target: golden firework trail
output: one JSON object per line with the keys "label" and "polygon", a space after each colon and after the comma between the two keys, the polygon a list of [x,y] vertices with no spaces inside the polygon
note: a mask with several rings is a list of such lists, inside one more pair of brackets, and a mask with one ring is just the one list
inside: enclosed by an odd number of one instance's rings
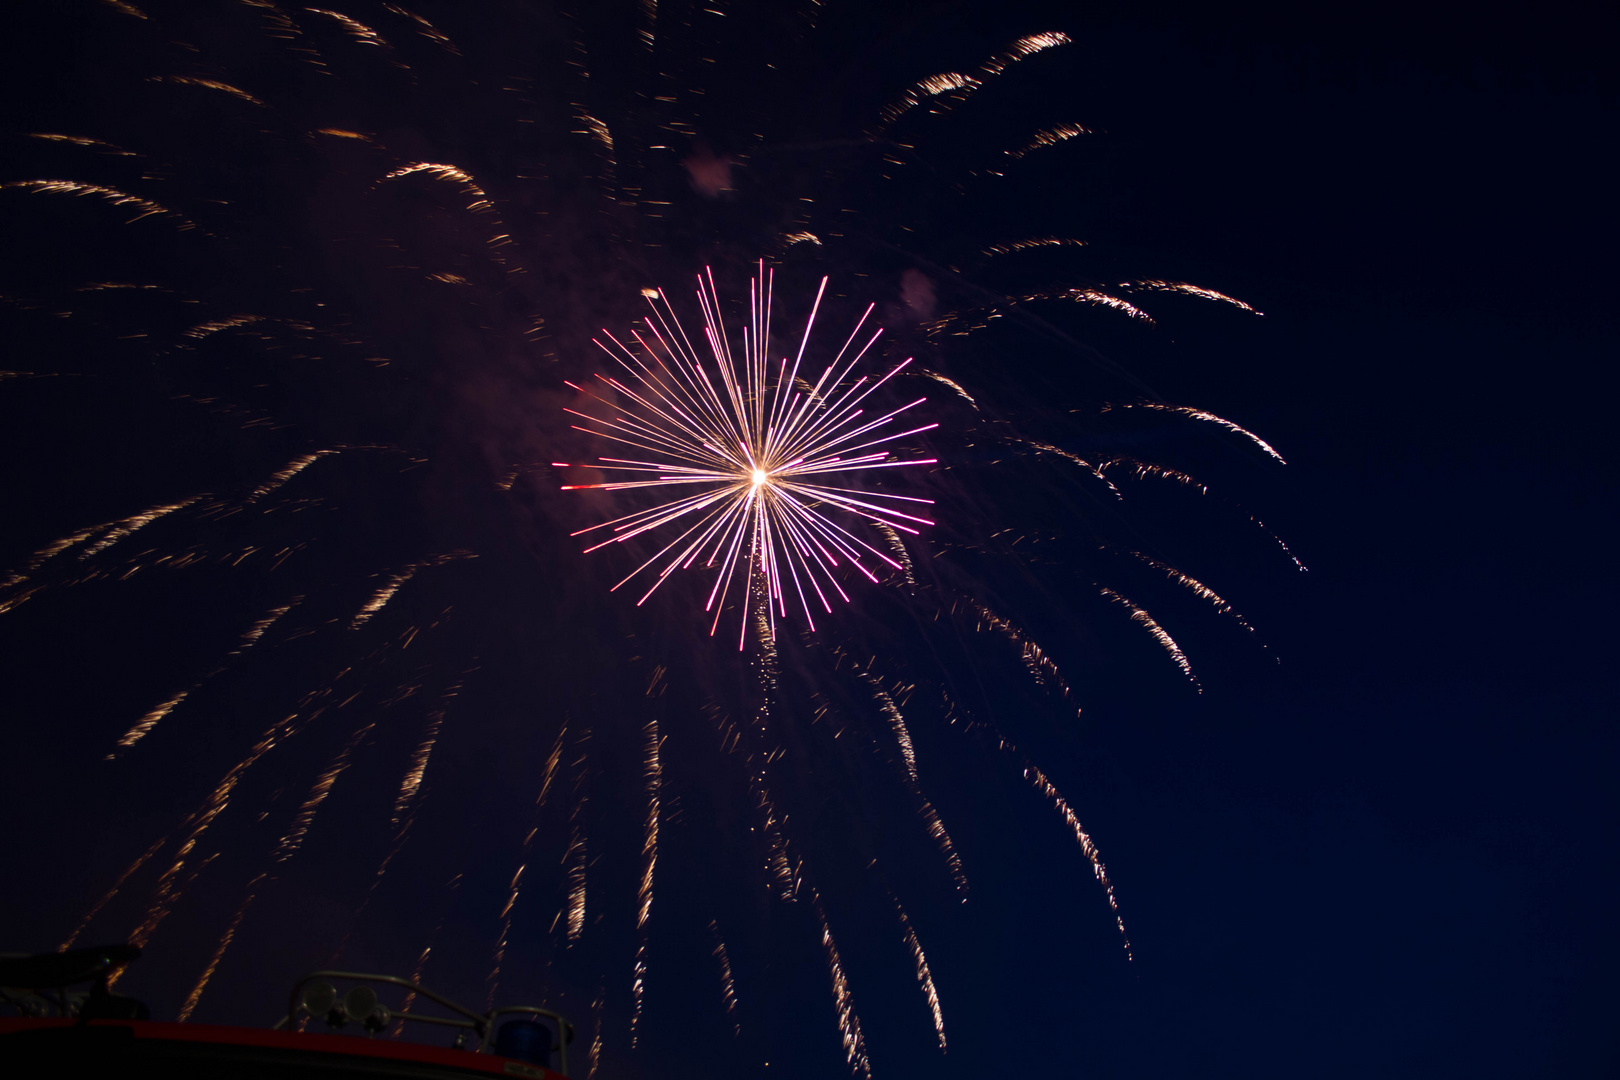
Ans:
{"label": "golden firework trail", "polygon": [[58,952],[64,952],[71,948],[95,916],[115,897],[129,877],[148,861],[167,843],[169,837],[165,836],[156,841],[149,849],[130,864],[115,880],[108,892],[83,916],[70,934],[58,947]]}
{"label": "golden firework trail", "polygon": [[969,600],[968,605],[979,618],[978,629],[983,631],[987,626],[1020,647],[1021,657],[1026,668],[1038,684],[1053,690],[1066,700],[1071,698],[1071,689],[1056,664],[1035,641],[1016,625],[979,603]]}
{"label": "golden firework trail", "polygon": [[566,868],[567,895],[563,911],[566,917],[566,937],[569,944],[577,943],[584,932],[587,900],[587,868],[588,836],[586,830],[588,759],[586,749],[591,730],[587,728],[580,733],[577,742],[579,753],[574,763],[573,796],[569,814],[570,832],[569,842],[563,856],[563,863]]}
{"label": "golden firework trail", "polygon": [[977,78],[952,71],[940,73],[921,80],[880,111],[878,121],[870,131],[874,137],[913,109],[930,100],[934,100],[933,112],[944,112],[965,99],[990,80],[1001,74],[1011,65],[1047,49],[1072,43],[1072,39],[1060,32],[1043,32],[1018,39],[980,65]]}
{"label": "golden firework trail", "polygon": [[947,1048],[945,1024],[941,1005],[924,952],[904,908],[897,899],[891,896],[902,926],[906,943],[913,957],[918,983],[929,1005],[940,1049],[944,1053]]}
{"label": "golden firework trail", "polygon": [[1086,241],[1074,238],[1044,237],[1034,237],[1027,239],[993,245],[982,250],[981,254],[987,257],[1009,254],[1020,251],[1038,248],[1058,246],[1089,246]]}
{"label": "golden firework trail", "polygon": [[[518,866],[510,883],[508,898],[500,914],[502,927],[495,945],[491,971],[486,980],[486,1010],[493,1009],[501,972],[509,943],[513,911],[519,895],[521,879],[527,866],[526,861]],[[522,848],[526,855],[536,830],[531,828]]]}
{"label": "golden firework trail", "polygon": [[[1078,816],[1046,774],[1027,758],[1023,758],[1022,770],[1024,778],[1044,797],[1063,819],[1066,826],[1070,829],[1090,864],[1095,877],[1102,886],[1117,927],[1128,960],[1132,958],[1132,948],[1123,921],[1115,889],[1095,843],[1080,821]],[[1002,738],[1000,745],[1004,752],[1021,757],[1016,747]]]}
{"label": "golden firework trail", "polygon": [[1142,626],[1161,646],[1184,675],[1201,693],[1202,688],[1191,667],[1190,662],[1183,651],[1174,639],[1148,612],[1117,592],[1105,586],[1099,586],[1099,592],[1111,601],[1120,604],[1129,611],[1131,620]]}
{"label": "golden firework trail", "polygon": [[[488,193],[478,184],[471,174],[452,164],[428,162],[415,162],[400,167],[382,177],[380,183],[419,174],[458,185],[461,191],[472,200],[464,207],[469,213],[489,216],[497,227],[504,229],[504,224]],[[512,243],[510,234],[503,231],[489,237],[486,241],[487,253],[492,260],[502,266],[507,265],[500,249]],[[441,279],[456,276],[444,274]]]}
{"label": "golden firework trail", "polygon": [[[332,967],[343,952],[394,859],[400,854],[408,839],[421,802],[425,795],[424,780],[427,764],[442,727],[449,700],[458,694],[464,683],[459,680],[444,689],[438,697],[436,707],[428,711],[423,736],[407,765],[389,824],[392,834],[389,847],[368,884],[364,898],[350,917],[348,926],[325,965]],[[379,703],[384,707],[389,707],[415,694],[420,685],[408,684],[399,688],[390,698]],[[475,667],[462,671],[463,676],[470,674]]]}
{"label": "golden firework trail", "polygon": [[[925,828],[945,860],[957,890],[965,903],[968,884],[963,865],[952,840],[937,811],[923,793],[918,776],[914,749],[909,730],[894,698],[883,686],[881,680],[871,673],[869,664],[867,671],[859,673],[872,689],[875,699],[888,722],[900,749],[906,777],[906,786],[918,803],[918,813],[923,819]],[[916,687],[908,686],[901,688],[907,696]]]}
{"label": "golden firework trail", "polygon": [[809,895],[821,930],[821,940],[826,957],[842,1043],[848,1065],[852,1073],[859,1071],[870,1079],[871,1068],[858,1015],[854,1012],[853,999],[837,948],[818,893],[812,888]]}
{"label": "golden firework trail", "polygon": [[267,107],[265,102],[253,95],[235,86],[219,81],[200,77],[169,75],[169,76],[150,76],[145,81],[197,87],[221,92],[261,108]]}
{"label": "golden firework trail", "polygon": [[162,205],[114,188],[62,179],[39,179],[0,183],[0,190],[14,189],[37,193],[99,198],[114,206],[132,206],[140,212],[127,220],[127,225],[152,216],[171,218],[177,222],[177,229],[181,231],[199,229],[195,222]]}
{"label": "golden firework trail", "polygon": [[[1132,405],[1110,407],[1119,408],[1143,408],[1172,413],[1219,426],[1248,440],[1280,464],[1286,464],[1285,459],[1264,439],[1232,421],[1207,411],[1185,406],[1177,406],[1154,402],[1142,402]],[[1254,311],[1252,307],[1213,291],[1177,283],[1152,282],[1146,283],[1167,291],[1185,292],[1205,298],[1214,298]]]}
{"label": "golden firework trail", "polygon": [[330,700],[334,685],[353,669],[345,666],[322,686],[304,695],[296,711],[270,725],[241,761],[229,769],[201,806],[182,823],[181,828],[188,831],[176,850],[173,863],[161,875],[142,922],[130,936],[131,943],[144,947],[195,878],[218,853],[211,854],[188,875],[183,875],[189,859],[210,827],[228,807],[233,793],[248,770],[278,744],[299,734],[334,705]]}
{"label": "golden firework trail", "polygon": [[198,1004],[203,993],[218,967],[225,953],[232,942],[248,910],[257,895],[253,890],[266,880],[268,874],[260,873],[249,884],[249,892],[237,909],[215,949],[208,963],[177,1014],[177,1021],[183,1023],[188,1021]]}
{"label": "golden firework trail", "polygon": [[368,621],[389,602],[398,590],[423,569],[458,560],[476,558],[476,553],[464,550],[458,550],[434,555],[410,564],[389,577],[387,583],[374,594],[360,609],[350,624],[350,629],[358,629]]}
{"label": "golden firework trail", "polygon": [[[510,882],[508,898],[500,914],[501,928],[493,954],[492,969],[487,979],[486,1009],[492,1009],[508,947],[513,923],[513,913],[519,899],[521,881],[529,861],[534,841],[540,830],[538,825],[531,825],[520,847],[519,864]],[[540,788],[533,808],[536,813],[545,805],[560,761],[567,730],[565,724],[559,731],[556,741],[543,766]]]}
{"label": "golden firework trail", "polygon": [[605,987],[599,983],[596,995],[591,1004],[592,1024],[592,1036],[587,1052],[589,1063],[586,1080],[595,1080],[602,1056],[603,1042],[603,1017],[605,998]]}
{"label": "golden firework trail", "polygon": [[[660,757],[660,740],[657,721],[653,718],[644,727],[644,765],[647,806],[645,818],[641,874],[638,889],[637,929],[638,941],[633,973],[632,989],[631,1046],[635,1049],[643,1009],[649,945],[649,925],[653,902],[654,877],[657,864],[662,773]],[[654,676],[654,685],[660,675]]]}
{"label": "golden firework trail", "polygon": [[331,792],[341,774],[351,765],[354,752],[377,724],[375,715],[359,724],[328,767],[317,779],[297,814],[292,826],[279,843],[272,856],[272,861],[278,863],[287,861],[300,849],[319,809]]}
{"label": "golden firework trail", "polygon": [[[814,630],[814,599],[830,614],[829,591],[849,601],[834,572],[845,561],[876,584],[877,577],[862,560],[870,556],[898,571],[904,566],[830,516],[829,512],[914,535],[931,522],[892,504],[931,505],[932,500],[824,483],[820,479],[870,470],[935,464],[934,458],[898,459],[881,445],[937,428],[932,423],[893,433],[889,426],[924,397],[868,420],[861,403],[911,363],[908,359],[878,379],[852,375],[882,330],[856,347],[871,306],[813,387],[800,385],[799,376],[828,279],[823,279],[793,359],[771,363],[771,278],[762,266],[750,289],[750,323],[743,329],[741,357],[733,354],[711,272],[699,277],[697,298],[703,312],[707,363],[661,291],[649,299],[651,317],[629,347],[608,332],[599,344],[624,370],[626,377],[599,375],[603,393],[568,383],[607,415],[565,410],[587,422],[574,428],[651,455],[654,460],[600,457],[592,468],[637,474],[648,478],[563,486],[563,490],[622,490],[674,487],[698,491],[580,530],[574,536],[609,528],[614,535],[586,549],[592,551],[671,525],[687,527],[612,588],[651,570],[656,575],[637,605],[644,603],[673,572],[698,564],[717,573],[704,610],[714,612],[713,635],[734,583],[749,598],[757,575],[767,591],[769,619],[786,616],[791,595]],[[737,641],[744,646],[748,621],[745,615]]]}
{"label": "golden firework trail", "polygon": [[[107,755],[107,760],[113,760],[118,750],[127,749],[133,746],[210,678],[224,671],[225,667],[221,664],[196,682],[146,713],[118,740],[115,751]],[[266,631],[278,620],[304,599],[297,595],[289,603],[272,609],[263,617],[255,621],[241,636],[242,645],[230,652],[228,656],[238,656],[257,643]]]}
{"label": "golden firework trail", "polygon": [[338,453],[337,449],[326,449],[305,454],[294,459],[251,492],[245,502],[255,502],[281,487],[304,470],[326,456]]}
{"label": "golden firework trail", "polygon": [[1036,150],[1046,148],[1075,137],[1092,134],[1092,130],[1080,125],[1070,124],[1042,130],[1035,133],[1027,144],[1019,149],[1006,151],[1006,155],[1013,160],[1019,159]]}
{"label": "golden firework trail", "polygon": [[722,1004],[734,1030],[734,1036],[740,1036],[741,1030],[738,1015],[738,999],[736,994],[732,970],[728,952],[716,920],[711,918],[709,922],[709,928],[715,943],[712,953],[718,964],[721,981]]}

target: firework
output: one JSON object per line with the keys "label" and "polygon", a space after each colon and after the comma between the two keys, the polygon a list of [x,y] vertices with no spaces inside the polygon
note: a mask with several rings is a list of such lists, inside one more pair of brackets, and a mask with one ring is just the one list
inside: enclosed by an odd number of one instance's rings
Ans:
{"label": "firework", "polygon": [[[77,72],[0,183],[0,211],[18,231],[0,306],[29,372],[0,372],[16,438],[75,439],[93,476],[53,465],[61,515],[16,513],[0,599],[6,656],[31,657],[29,636],[119,613],[119,589],[140,590],[140,630],[95,659],[101,678],[57,680],[37,723],[19,694],[18,730],[50,732],[55,715],[91,716],[71,736],[126,779],[86,794],[86,822],[129,825],[58,935],[126,934],[199,959],[171,995],[186,1015],[206,1019],[245,977],[239,965],[316,860],[346,913],[308,961],[364,952],[416,978],[481,981],[484,998],[546,997],[589,1029],[589,1072],[614,1072],[626,1047],[657,1055],[686,1037],[684,1010],[713,1009],[741,1073],[816,1037],[855,1074],[889,1053],[891,1032],[860,1014],[868,961],[914,971],[920,1022],[942,1052],[959,985],[931,904],[962,915],[975,854],[948,830],[972,804],[928,790],[950,753],[1007,775],[1033,812],[1056,816],[1094,876],[1099,933],[1113,933],[1124,904],[1081,817],[1088,800],[1060,763],[1032,760],[1029,725],[1071,724],[1100,664],[1052,628],[1089,619],[1151,636],[1185,677],[1204,661],[1173,605],[1189,596],[1248,633],[1220,567],[1181,567],[1129,506],[1147,484],[1211,507],[1228,504],[1185,447],[1219,440],[1271,467],[1281,454],[1237,422],[1164,401],[1083,345],[1090,319],[1149,335],[1166,294],[1253,310],[1215,289],[1109,270],[1064,215],[1004,198],[1003,179],[1085,151],[1095,129],[1013,103],[1018,66],[1060,64],[1070,37],[1056,31],[1015,38],[978,65],[927,75],[927,46],[846,87],[847,39],[815,30],[823,5],[735,4],[691,13],[647,3],[626,41],[561,16],[541,34],[511,7],[450,17],[386,4],[328,10],[246,0],[194,17],[181,6],[92,5],[140,74]],[[764,893],[825,956],[827,1009],[797,1033],[775,1028],[774,948],[738,898]],[[880,831],[917,846],[935,873],[887,883],[890,956],[856,955],[857,893],[899,861]],[[185,802],[174,812],[93,801],[134,778]],[[816,831],[818,808],[842,798],[868,816],[833,844]],[[692,303],[652,289],[638,329],[628,302],[647,281],[682,281],[703,265]],[[676,970],[668,946],[708,924],[714,963]],[[836,113],[801,112],[807,74],[848,98]],[[593,563],[642,607],[626,618],[587,581]],[[85,764],[58,746],[29,757],[75,781]],[[747,276],[733,254],[764,255],[744,306],[725,283]],[[769,264],[820,289],[774,297]],[[454,941],[482,948],[477,975],[456,974]],[[508,745],[499,784],[469,765]],[[691,836],[698,804],[714,806],[717,832]],[[735,617],[742,656],[710,640]],[[669,992],[718,973],[721,995]],[[878,312],[904,350],[883,361]],[[828,277],[852,292],[848,329]],[[920,376],[950,393],[901,393]]]}
{"label": "firework", "polygon": [[[793,358],[771,362],[772,276],[762,268],[750,286],[750,317],[739,357],[731,348],[711,270],[698,279],[697,298],[705,317],[700,351],[661,291],[651,290],[651,317],[628,346],[606,331],[597,344],[618,362],[625,376],[599,375],[600,392],[567,384],[591,399],[603,415],[566,410],[588,422],[576,429],[653,455],[652,461],[600,456],[597,468],[646,478],[564,486],[562,490],[676,489],[680,496],[573,533],[576,537],[607,528],[613,534],[586,552],[674,526],[683,530],[612,588],[617,589],[647,571],[654,576],[638,607],[677,569],[715,570],[704,611],[713,611],[712,636],[734,584],[747,597],[758,573],[773,617],[786,614],[792,596],[813,630],[816,606],[830,614],[829,592],[849,602],[834,570],[846,563],[876,584],[871,559],[901,571],[904,566],[840,522],[834,514],[915,535],[932,521],[907,510],[932,505],[934,500],[846,486],[848,474],[935,464],[935,458],[900,458],[882,446],[938,428],[934,422],[896,432],[897,419],[927,399],[922,397],[872,418],[861,404],[908,366],[908,359],[878,378],[854,374],[882,333],[879,327],[861,342],[870,306],[813,386],[799,378],[828,280],[823,278]],[[746,641],[746,617],[737,644]]]}

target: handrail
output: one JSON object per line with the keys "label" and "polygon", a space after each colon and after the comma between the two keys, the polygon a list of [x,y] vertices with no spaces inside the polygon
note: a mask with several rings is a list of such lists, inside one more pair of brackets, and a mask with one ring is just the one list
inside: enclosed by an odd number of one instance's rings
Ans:
{"label": "handrail", "polygon": [[566,1077],[568,1072],[567,1047],[575,1035],[575,1026],[561,1014],[543,1007],[518,1005],[495,1008],[480,1014],[407,979],[389,975],[331,970],[318,970],[305,975],[295,982],[289,997],[286,1015],[276,1021],[274,1029],[291,1028],[302,1003],[302,992],[307,985],[319,979],[337,979],[385,984],[400,987],[433,1001],[465,1018],[459,1019],[406,1012],[391,1013],[392,1018],[454,1027],[471,1028],[480,1040],[472,1052],[488,1052],[498,1016],[517,1013],[544,1017],[556,1023],[559,1072]]}
{"label": "handrail", "polygon": [[[301,998],[301,990],[310,982],[323,978],[345,979],[355,981],[377,982],[403,987],[468,1018],[471,1022],[456,1025],[473,1027],[483,1039],[487,1018],[411,981],[394,976],[329,970],[321,970],[306,974],[296,982],[290,995],[287,1014],[282,1022],[290,1028],[294,1020]],[[441,1023],[457,1023],[443,1018],[436,1018]],[[434,1021],[417,1015],[414,1019]]]}

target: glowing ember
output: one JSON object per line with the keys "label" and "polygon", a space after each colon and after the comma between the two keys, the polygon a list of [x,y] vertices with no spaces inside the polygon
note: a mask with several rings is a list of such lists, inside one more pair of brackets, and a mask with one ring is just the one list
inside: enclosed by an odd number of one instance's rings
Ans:
{"label": "glowing ember", "polygon": [[684,530],[613,587],[617,589],[646,570],[656,576],[637,604],[645,601],[674,570],[700,566],[717,571],[704,610],[714,610],[713,634],[733,583],[740,582],[743,596],[751,596],[758,573],[772,619],[786,615],[790,593],[814,629],[814,603],[831,613],[828,590],[849,601],[834,572],[844,561],[875,583],[878,579],[863,560],[875,559],[899,571],[903,566],[830,515],[910,533],[934,522],[896,508],[893,503],[932,505],[932,500],[827,484],[840,473],[933,464],[936,458],[900,460],[882,445],[938,427],[932,423],[893,433],[897,417],[927,399],[921,398],[871,419],[860,404],[911,362],[906,360],[875,381],[870,375],[851,377],[882,330],[854,347],[873,308],[869,306],[834,359],[813,385],[798,377],[828,280],[823,279],[794,358],[770,364],[771,279],[762,266],[750,289],[750,325],[743,328],[740,360],[731,350],[711,272],[699,277],[697,296],[705,320],[706,363],[660,290],[644,290],[653,312],[643,331],[632,332],[634,349],[604,330],[607,343],[597,342],[623,368],[628,377],[598,376],[608,396],[568,383],[608,412],[604,417],[566,410],[591,424],[574,428],[652,454],[651,460],[600,457],[595,469],[645,475],[641,478],[566,486],[562,490],[679,488],[681,496],[574,533],[610,529],[614,535],[585,550],[590,551],[678,523]]}

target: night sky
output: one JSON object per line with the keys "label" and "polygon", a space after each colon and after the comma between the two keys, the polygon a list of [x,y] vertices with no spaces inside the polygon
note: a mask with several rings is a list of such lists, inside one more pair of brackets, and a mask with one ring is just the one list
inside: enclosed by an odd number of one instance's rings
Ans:
{"label": "night sky", "polygon": [[[1265,317],[1172,302],[1152,333],[1090,341],[1163,397],[1230,417],[1278,448],[1286,469],[1216,463],[1310,570],[1305,573],[1195,519],[1183,536],[1258,630],[1252,637],[1194,619],[1182,635],[1203,693],[1130,632],[1073,680],[1085,712],[1071,731],[1039,737],[1039,755],[1104,851],[1133,946],[1127,962],[1102,893],[1062,824],[1016,775],[919,731],[930,789],[974,881],[965,906],[939,887],[908,900],[942,995],[951,1048],[941,1057],[893,928],[848,916],[838,932],[876,1076],[1600,1077],[1620,1074],[1617,902],[1620,829],[1613,616],[1616,604],[1612,363],[1620,352],[1616,311],[1616,20],[1582,7],[1197,8],[1152,3],[1123,10],[976,3],[875,5],[877,33],[848,40],[847,96],[824,103],[829,126],[882,86],[976,61],[1020,34],[1060,28],[1075,42],[1009,94],[1007,109],[1056,100],[1094,139],[1021,195],[1046,208],[1121,276],[1191,281],[1249,301]],[[34,598],[2,627],[5,845],[0,951],[53,949],[122,867],[186,813],[262,723],[216,710],[191,751],[106,765],[100,754],[141,711],[212,647],[241,620],[211,586],[139,580],[136,601]],[[757,1033],[735,1041],[719,1016],[701,904],[674,870],[662,900],[671,939],[655,938],[646,1053],[610,1046],[598,1076],[843,1075],[823,961],[806,924],[774,924],[772,960],[738,961],[744,1009],[774,987],[780,1044]],[[90,450],[67,435],[76,389],[6,405],[0,563],[16,566],[53,537],[184,492],[164,484],[167,413],[124,415],[102,396],[86,400],[100,427]],[[426,981],[451,997],[481,1002],[494,922],[520,835],[478,812],[460,823],[425,821],[412,842],[436,888],[379,903],[344,963],[406,970],[420,948],[416,917],[447,926],[435,951],[470,956]],[[293,974],[321,965],[360,895],[337,880],[371,872],[373,846],[315,840],[260,908],[196,1020],[268,1023]],[[120,26],[87,4],[22,16],[6,47],[8,181],[38,174],[18,135],[103,120]],[[264,854],[256,847],[213,892],[208,877],[120,987],[172,1017]],[[501,723],[443,760],[444,790],[527,813],[543,742]],[[685,822],[719,821],[714,846],[672,829],[669,859],[728,866],[740,824],[689,790]],[[362,781],[334,814],[386,816],[398,772]],[[523,603],[484,586],[465,600],[479,622],[518,619]],[[626,952],[603,950],[610,1027],[623,1021]],[[448,901],[439,885],[481,844],[498,860]],[[8,329],[4,368],[26,370],[48,336]],[[466,708],[513,716],[527,708],[494,679]],[[379,324],[406,314],[358,288],[343,300]],[[603,825],[604,843],[639,843],[633,816]],[[111,940],[139,918],[133,906],[87,935]],[[860,893],[854,874],[827,868],[828,892]],[[8,296],[36,271],[5,256]],[[332,560],[357,572],[388,563],[344,550]],[[318,382],[301,415],[326,419]],[[270,689],[244,680],[230,691],[244,701]],[[260,476],[242,454],[218,469]],[[300,798],[307,773],[277,780]],[[562,550],[556,537],[513,550]],[[624,876],[612,918],[629,911]]]}

